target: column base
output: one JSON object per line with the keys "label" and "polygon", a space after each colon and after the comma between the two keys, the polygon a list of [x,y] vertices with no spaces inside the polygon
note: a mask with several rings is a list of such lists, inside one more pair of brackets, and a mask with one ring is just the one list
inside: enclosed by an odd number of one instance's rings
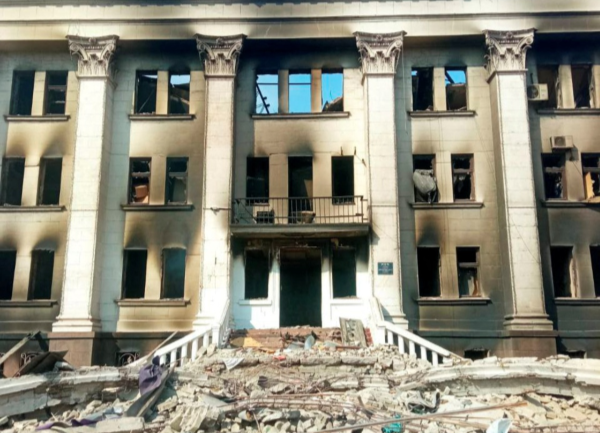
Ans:
{"label": "column base", "polygon": [[505,316],[504,327],[507,331],[553,331],[553,323],[546,314],[526,315],[516,314],[518,315],[511,315]]}
{"label": "column base", "polygon": [[388,320],[394,324],[399,326],[404,329],[408,330],[409,328],[409,323],[406,317],[403,313],[399,313],[401,314],[392,314],[388,316],[384,315],[384,319]]}
{"label": "column base", "polygon": [[68,318],[64,318],[58,317],[56,322],[52,325],[52,333],[92,333],[99,332],[102,330],[100,321],[96,319],[86,319]]}
{"label": "column base", "polygon": [[75,367],[80,367],[98,365],[96,358],[100,352],[100,340],[97,332],[53,332],[48,334],[50,350],[58,352],[63,351],[68,351],[64,359]]}

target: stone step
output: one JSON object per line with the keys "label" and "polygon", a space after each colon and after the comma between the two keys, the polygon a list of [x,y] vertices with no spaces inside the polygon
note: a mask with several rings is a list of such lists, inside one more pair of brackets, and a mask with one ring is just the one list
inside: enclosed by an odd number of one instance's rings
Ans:
{"label": "stone step", "polygon": [[232,330],[229,342],[233,347],[260,347],[272,349],[278,349],[287,347],[291,341],[299,341],[303,342],[305,337],[312,333],[316,335],[317,341],[325,342],[326,341],[332,341],[341,345],[341,330],[337,328],[303,327],[294,327],[290,328],[264,329],[244,329]]}

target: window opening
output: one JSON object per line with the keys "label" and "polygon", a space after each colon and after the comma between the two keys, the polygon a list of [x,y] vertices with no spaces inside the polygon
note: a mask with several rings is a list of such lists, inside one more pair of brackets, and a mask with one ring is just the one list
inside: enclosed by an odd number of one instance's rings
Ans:
{"label": "window opening", "polygon": [[590,108],[592,99],[591,92],[591,87],[592,77],[591,79],[592,69],[590,65],[573,65],[571,68],[572,74],[575,108]]}
{"label": "window opening", "polygon": [[576,281],[576,272],[573,257],[573,248],[569,246],[564,247],[551,247],[551,258],[552,274],[555,297],[572,297],[574,285]]}
{"label": "window opening", "polygon": [[340,70],[336,71],[322,71],[322,100],[324,104],[322,110],[324,112],[341,112],[344,110],[343,103],[343,71]]}
{"label": "window opening", "polygon": [[457,247],[458,278],[459,292],[460,297],[477,297],[481,295],[478,272],[479,264],[479,247]]}
{"label": "window opening", "polygon": [[149,202],[151,159],[149,158],[140,159],[136,158],[137,159],[131,159],[130,164],[130,186],[129,203],[134,204],[148,204]]}
{"label": "window opening", "polygon": [[430,67],[428,68],[413,68],[411,73],[412,79],[412,91],[413,111],[429,111],[434,110],[433,101],[433,84],[434,68]]}
{"label": "window opening", "polygon": [[585,196],[588,201],[599,201],[600,195],[600,154],[581,154],[584,182]]}
{"label": "window opening", "polygon": [[13,76],[10,115],[31,115],[32,111],[33,98],[35,75],[35,71],[14,71]]}
{"label": "window opening", "polygon": [[473,165],[473,155],[452,155],[453,190],[454,198],[455,201],[466,200],[474,200]]}
{"label": "window opening", "polygon": [[0,250],[0,300],[11,300],[12,298],[13,286],[15,273],[16,257],[16,251],[12,250]]}
{"label": "window opening", "polygon": [[136,80],[136,113],[141,114],[154,114],[156,110],[157,89],[158,75],[157,71],[137,71]]}
{"label": "window opening", "polygon": [[480,360],[487,358],[489,355],[489,350],[485,348],[475,348],[471,349],[468,349],[464,351],[464,357],[473,361]]}
{"label": "window opening", "polygon": [[270,261],[269,250],[263,249],[245,249],[245,299],[264,299],[268,298],[268,284],[270,268]]}
{"label": "window opening", "polygon": [[565,162],[565,154],[543,154],[542,159],[545,193],[546,199],[562,199],[566,198],[565,191],[566,191]]}
{"label": "window opening", "polygon": [[340,156],[338,157],[332,157],[332,186],[333,204],[350,204],[354,203],[354,156]]}
{"label": "window opening", "polygon": [[38,197],[38,205],[59,205],[61,184],[62,164],[62,158],[43,158],[40,162],[40,169]]}
{"label": "window opening", "polygon": [[418,272],[419,284],[419,293],[420,297],[438,297],[441,295],[440,284],[440,269],[441,265],[440,258],[440,251],[439,247],[418,247],[417,250]]}
{"label": "window opening", "polygon": [[185,270],[186,250],[179,248],[173,248],[169,249],[163,249],[163,265],[162,294],[161,299],[180,299],[184,298],[185,288]]}
{"label": "window opening", "polygon": [[311,76],[310,72],[298,71],[289,74],[289,113],[311,113]]}
{"label": "window opening", "polygon": [[124,265],[122,299],[144,299],[145,293],[147,258],[147,250],[139,250],[129,249],[124,251]]}
{"label": "window opening", "polygon": [[65,114],[67,89],[68,71],[48,71],[46,74],[46,91],[45,110],[45,114]]}
{"label": "window opening", "polygon": [[166,204],[183,204],[187,203],[187,191],[188,169],[188,158],[167,158],[167,174],[166,179],[167,183],[166,188]]}
{"label": "window opening", "polygon": [[247,157],[246,197],[249,199],[248,204],[264,204],[268,203],[269,195],[269,157]]}
{"label": "window opening", "polygon": [[558,65],[545,65],[543,66],[538,66],[537,71],[539,84],[546,84],[548,89],[548,100],[539,102],[540,108],[558,108],[558,103],[559,73]]}
{"label": "window opening", "polygon": [[23,184],[25,164],[25,158],[5,158],[3,162],[2,171],[2,179],[0,187],[0,205],[5,205],[20,206],[22,197]]}
{"label": "window opening", "polygon": [[190,110],[190,72],[186,73],[171,73],[169,77],[169,114],[189,114]]}
{"label": "window opening", "polygon": [[333,296],[335,298],[343,298],[356,297],[357,295],[356,284],[356,250],[352,247],[341,247],[334,247],[332,251],[332,262]]}
{"label": "window opening", "polygon": [[467,109],[467,83],[466,68],[446,68],[445,73],[446,95],[447,111],[461,111]]}
{"label": "window opening", "polygon": [[592,268],[594,285],[595,295],[596,297],[600,297],[600,246],[596,245],[590,247],[590,251]]}
{"label": "window opening", "polygon": [[414,186],[415,202],[425,202],[429,203],[438,202],[438,195],[437,181],[435,175],[435,155],[413,155],[413,180]]}
{"label": "window opening", "polygon": [[312,204],[313,190],[313,157],[288,157],[288,194],[289,198],[288,207],[288,212],[291,223],[311,223],[314,219],[315,215]]}
{"label": "window opening", "polygon": [[54,251],[48,250],[34,250],[32,253],[32,257],[29,286],[28,297],[29,300],[46,300],[51,299],[51,295],[54,263]]}
{"label": "window opening", "polygon": [[266,72],[267,71],[257,73],[256,86],[256,107],[255,109],[257,114],[278,114],[278,79],[279,79],[277,71],[272,71]]}

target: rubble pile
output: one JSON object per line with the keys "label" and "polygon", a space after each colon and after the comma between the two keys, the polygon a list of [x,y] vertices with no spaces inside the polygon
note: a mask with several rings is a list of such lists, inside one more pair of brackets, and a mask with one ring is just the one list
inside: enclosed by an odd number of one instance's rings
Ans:
{"label": "rubble pile", "polygon": [[131,381],[90,394],[87,400],[74,404],[60,404],[23,415],[0,418],[0,429],[6,433],[38,430],[84,433],[158,432],[166,433],[226,432],[287,433],[350,432],[379,433],[422,432],[428,433],[467,432],[600,432],[600,395],[594,378],[588,374],[589,384],[578,383],[579,392],[566,395],[563,387],[560,395],[541,394],[536,376],[529,374],[509,378],[520,383],[520,392],[507,393],[497,373],[479,380],[470,373],[497,369],[530,371],[535,366],[552,369],[558,382],[561,371],[567,371],[571,362],[583,371],[598,369],[598,360],[571,360],[561,356],[540,360],[529,358],[504,360],[493,358],[474,362],[457,358],[447,365],[432,367],[427,361],[399,353],[396,347],[384,346],[351,349],[332,342],[322,343],[306,338],[303,344],[298,343],[285,349],[235,348],[218,350],[213,347],[201,349],[202,356],[196,361],[174,369],[148,396],[155,394],[157,398],[145,404],[143,411],[132,415],[141,398],[136,387],[131,387]]}

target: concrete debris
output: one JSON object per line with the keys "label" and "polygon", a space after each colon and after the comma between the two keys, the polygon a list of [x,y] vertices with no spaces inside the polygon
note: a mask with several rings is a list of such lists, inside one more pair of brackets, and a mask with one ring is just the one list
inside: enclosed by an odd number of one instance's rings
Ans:
{"label": "concrete debris", "polygon": [[127,414],[147,396],[138,396],[136,371],[125,368],[82,369],[76,372],[50,373],[0,381],[0,398],[18,398],[25,410],[15,412],[14,405],[8,404],[12,412],[0,416],[0,432],[29,432],[39,428],[70,433],[117,433],[150,431],[160,433],[234,432],[255,433],[312,433],[345,431],[450,433],[535,431],[539,433],[600,431],[600,360],[571,360],[565,357],[508,359],[489,358],[482,361],[454,360],[449,364],[433,367],[429,362],[398,352],[397,348],[389,346],[346,349],[336,345],[328,346],[317,341],[311,349],[286,352],[282,349],[269,353],[257,348],[211,349],[211,354],[171,371],[152,403],[142,402],[147,409],[139,417]]}

